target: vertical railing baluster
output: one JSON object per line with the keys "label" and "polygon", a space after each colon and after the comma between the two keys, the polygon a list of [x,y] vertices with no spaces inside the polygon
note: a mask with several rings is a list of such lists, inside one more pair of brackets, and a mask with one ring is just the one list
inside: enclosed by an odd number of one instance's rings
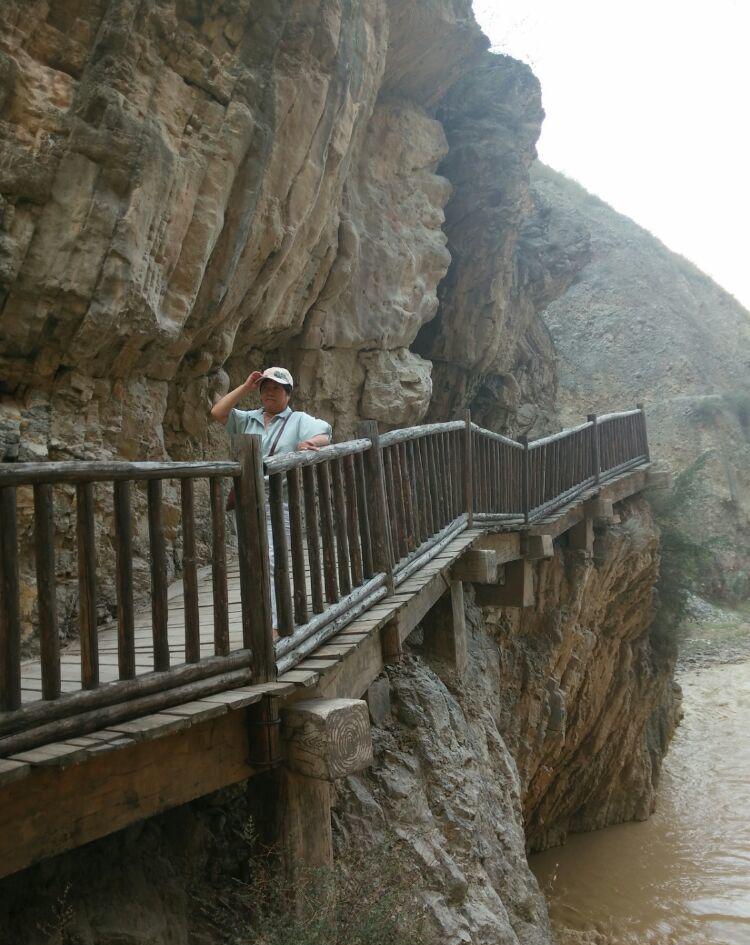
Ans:
{"label": "vertical railing baluster", "polygon": [[230,651],[228,612],[228,598],[225,533],[225,505],[222,480],[217,476],[209,479],[210,489],[211,520],[212,528],[212,586],[214,637],[214,651],[216,655],[226,656]]}
{"label": "vertical railing baluster", "polygon": [[41,656],[42,694],[45,700],[57,699],[61,694],[59,641],[57,615],[54,540],[54,519],[52,497],[52,487],[48,484],[36,484],[34,488],[34,537],[39,628]]}
{"label": "vertical railing baluster", "polygon": [[21,639],[20,588],[17,539],[17,522],[16,489],[12,486],[0,488],[0,580],[2,584],[2,607],[0,611],[0,710],[12,711],[21,707],[20,648]]}
{"label": "vertical railing baluster", "polygon": [[167,561],[162,508],[162,480],[148,480],[147,488],[149,533],[151,566],[151,594],[153,653],[153,663],[155,671],[164,671],[170,668],[170,656],[168,634]]}
{"label": "vertical railing baluster", "polygon": [[239,565],[242,603],[243,633],[243,645],[253,653],[252,671],[254,683],[262,683],[276,678],[271,599],[271,586],[261,439],[260,435],[242,435],[232,439],[240,466],[240,475],[235,479],[236,499],[235,509],[238,535]]}
{"label": "vertical railing baluster", "polygon": [[375,571],[373,561],[372,536],[368,505],[365,466],[365,459],[363,453],[358,453],[354,458],[356,480],[357,502],[361,542],[364,577],[368,579],[374,575]]}
{"label": "vertical railing baluster", "polygon": [[436,501],[433,490],[433,485],[430,470],[430,453],[428,443],[428,436],[422,436],[417,440],[417,444],[419,455],[419,466],[421,470],[421,475],[425,491],[425,510],[428,527],[428,533],[430,537],[435,534],[439,529],[435,513]]}
{"label": "vertical railing baluster", "polygon": [[346,512],[352,579],[353,586],[357,587],[363,583],[363,571],[361,547],[358,534],[359,526],[359,521],[358,501],[354,463],[354,455],[349,455],[343,458],[343,468],[346,497]]}
{"label": "vertical railing baluster", "polygon": [[[180,481],[182,538],[182,569],[183,599],[185,618],[185,660],[188,664],[200,661],[200,619],[195,536],[194,503],[194,479],[183,477]],[[237,494],[237,482],[235,482],[235,493]]]}
{"label": "vertical railing baluster", "polygon": [[79,604],[82,688],[87,689],[97,688],[99,680],[97,621],[96,555],[95,540],[95,532],[92,483],[77,483],[76,489],[77,503],[77,543],[79,586]]}
{"label": "vertical railing baluster", "polygon": [[380,444],[378,429],[376,421],[369,420],[360,422],[359,429],[360,436],[371,440],[371,448],[364,453],[363,460],[366,474],[368,517],[371,529],[372,565],[375,573],[384,573],[386,577],[386,584],[389,594],[394,593],[393,566],[393,558],[389,527],[389,510],[387,498],[383,454]]}
{"label": "vertical railing baluster", "polygon": [[274,570],[274,581],[278,632],[281,637],[292,635],[294,628],[294,622],[289,567],[289,554],[286,530],[283,490],[284,473],[274,473],[269,476],[269,501],[273,546]]}
{"label": "vertical railing baluster", "polygon": [[521,471],[521,494],[522,510],[524,518],[524,522],[528,524],[530,516],[530,508],[529,503],[530,499],[529,488],[529,447],[527,435],[521,435],[518,440],[523,449]]}
{"label": "vertical railing baluster", "polygon": [[133,679],[136,674],[134,622],[132,523],[131,494],[131,483],[127,481],[115,481],[113,490],[116,561],[116,584],[118,635],[118,671],[120,679]]}
{"label": "vertical railing baluster", "polygon": [[412,489],[412,500],[416,542],[419,547],[428,536],[424,516],[424,495],[423,484],[417,472],[417,449],[415,440],[408,440],[406,446],[407,464],[410,484]]}
{"label": "vertical railing baluster", "polygon": [[341,459],[337,459],[331,461],[333,493],[333,504],[338,566],[339,586],[343,596],[352,591],[350,550],[347,526],[347,511],[344,491]]}
{"label": "vertical railing baluster", "polygon": [[307,588],[304,553],[304,529],[302,509],[302,501],[299,468],[293,468],[288,470],[286,474],[287,482],[290,529],[290,537],[292,556],[293,600],[295,619],[296,623],[303,624],[307,622],[309,618],[307,598]]}
{"label": "vertical railing baluster", "polygon": [[328,462],[322,462],[315,466],[318,485],[319,506],[321,525],[321,533],[326,601],[333,604],[339,600],[338,585],[336,575],[336,565],[335,542],[331,496],[330,470]]}
{"label": "vertical railing baluster", "polygon": [[473,462],[471,416],[470,410],[465,410],[463,414],[464,426],[461,436],[462,443],[461,462],[462,468],[463,498],[464,510],[467,514],[468,526],[473,527],[474,504],[473,495]]}
{"label": "vertical railing baluster", "polygon": [[648,463],[650,460],[650,450],[648,440],[648,433],[645,412],[645,405],[641,403],[636,406],[640,413],[640,430],[641,436],[639,448],[639,455],[643,455]]}
{"label": "vertical railing baluster", "polygon": [[395,448],[397,452],[401,487],[401,494],[403,499],[406,543],[409,552],[414,551],[418,544],[415,527],[413,509],[412,494],[406,447],[405,443],[400,443]]}
{"label": "vertical railing baluster", "polygon": [[324,609],[323,592],[323,579],[322,562],[320,546],[320,523],[315,491],[315,471],[313,466],[307,466],[302,469],[305,515],[306,535],[310,570],[310,578],[313,613],[322,613]]}
{"label": "vertical railing baluster", "polygon": [[388,516],[391,552],[393,566],[400,560],[401,552],[399,537],[398,519],[395,486],[394,481],[390,450],[385,447],[382,452],[385,488],[388,507]]}

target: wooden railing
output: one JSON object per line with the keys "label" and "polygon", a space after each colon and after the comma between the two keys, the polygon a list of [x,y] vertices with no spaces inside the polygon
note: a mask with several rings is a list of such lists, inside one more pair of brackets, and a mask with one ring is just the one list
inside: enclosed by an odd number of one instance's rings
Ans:
{"label": "wooden railing", "polygon": [[[363,423],[359,439],[310,452],[284,454],[262,462],[259,437],[234,437],[235,461],[208,463],[149,463],[83,462],[4,465],[0,470],[0,750],[31,742],[14,740],[12,734],[34,728],[36,740],[76,729],[118,717],[122,705],[149,711],[231,685],[271,680],[294,665],[434,557],[456,534],[476,522],[507,521],[521,527],[550,513],[587,489],[649,459],[645,419],[642,409],[590,419],[579,427],[530,442],[514,440],[476,426],[469,418],[378,434],[375,422]],[[66,483],[75,485],[81,690],[63,693],[57,612],[53,489]],[[21,601],[17,515],[17,490],[33,489],[33,526],[41,675],[40,697],[21,705]],[[101,680],[97,620],[97,553],[93,483],[111,484],[110,516],[114,524],[117,604],[116,680]],[[137,483],[145,483],[149,544],[151,615],[147,626],[136,624],[133,579],[133,529],[131,493]],[[211,529],[211,628],[201,626],[194,511],[194,480],[208,479]],[[182,599],[168,603],[163,482],[179,482],[180,500]],[[223,478],[234,479],[241,612],[229,615]],[[267,539],[266,508],[271,519],[271,550]]]}

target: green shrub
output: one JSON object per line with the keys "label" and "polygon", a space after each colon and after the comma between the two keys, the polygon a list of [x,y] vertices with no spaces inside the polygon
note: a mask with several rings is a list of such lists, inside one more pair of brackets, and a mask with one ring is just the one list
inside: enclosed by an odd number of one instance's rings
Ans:
{"label": "green shrub", "polygon": [[712,563],[710,543],[700,544],[690,537],[680,525],[695,486],[713,452],[706,451],[676,477],[671,491],[654,491],[648,496],[661,532],[660,547],[660,564],[657,588],[658,594],[658,605],[652,628],[652,639],[657,646],[672,649],[678,645],[683,622],[687,613],[688,595],[700,586],[702,577],[709,569]]}

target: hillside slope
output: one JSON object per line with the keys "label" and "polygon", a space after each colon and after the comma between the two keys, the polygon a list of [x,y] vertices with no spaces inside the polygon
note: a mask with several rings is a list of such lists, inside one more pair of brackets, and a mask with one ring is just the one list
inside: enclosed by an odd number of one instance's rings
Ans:
{"label": "hillside slope", "polygon": [[[560,421],[566,423],[593,411],[599,413],[642,401],[646,406],[653,457],[676,473],[684,502],[680,515],[682,528],[709,551],[713,564],[705,575],[704,592],[726,596],[745,596],[750,588],[750,314],[737,301],[692,264],[667,249],[655,237],[564,176],[538,163],[532,173],[536,226],[543,222],[550,241],[575,245],[578,253],[559,256],[577,260],[576,273],[568,288],[548,305],[541,315],[553,337],[558,356]],[[588,241],[588,253],[580,253],[580,244]]]}

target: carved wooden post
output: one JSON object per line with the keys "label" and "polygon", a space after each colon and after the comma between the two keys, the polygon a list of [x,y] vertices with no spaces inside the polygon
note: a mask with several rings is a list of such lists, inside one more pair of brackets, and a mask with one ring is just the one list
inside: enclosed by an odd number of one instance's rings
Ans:
{"label": "carved wooden post", "polygon": [[386,585],[389,595],[394,594],[393,567],[393,558],[389,516],[386,495],[384,469],[377,425],[376,421],[369,420],[360,422],[358,435],[371,440],[372,447],[363,454],[366,468],[368,491],[368,515],[372,531],[372,547],[373,567],[375,571],[386,575]]}
{"label": "carved wooden post", "polygon": [[529,465],[530,459],[528,437],[525,435],[521,435],[518,441],[523,446],[522,463],[522,495],[524,523],[528,525],[530,516],[529,471]]}
{"label": "carved wooden post", "polygon": [[596,484],[600,483],[601,470],[600,465],[600,457],[599,434],[597,419],[597,414],[588,414],[587,420],[593,424],[591,430],[591,443],[593,470]]}
{"label": "carved wooden post", "polygon": [[333,847],[331,821],[331,785],[333,781],[355,773],[370,765],[373,759],[368,707],[365,701],[339,698],[328,700],[312,700],[299,702],[284,710],[282,734],[286,748],[286,764],[281,772],[280,818],[282,850],[288,873],[293,878],[297,867],[333,866]]}
{"label": "carved wooden post", "polygon": [[468,526],[470,529],[473,525],[473,466],[472,445],[471,414],[468,409],[464,413],[465,426],[463,436],[462,469],[464,484],[464,498],[465,508],[468,518]]}
{"label": "carved wooden post", "polygon": [[271,612],[271,590],[262,459],[261,437],[257,435],[239,435],[232,439],[233,449],[241,467],[240,474],[235,481],[236,504],[235,509],[237,524],[243,636],[243,646],[253,652],[253,678],[255,682],[266,682],[276,678],[276,670]]}

